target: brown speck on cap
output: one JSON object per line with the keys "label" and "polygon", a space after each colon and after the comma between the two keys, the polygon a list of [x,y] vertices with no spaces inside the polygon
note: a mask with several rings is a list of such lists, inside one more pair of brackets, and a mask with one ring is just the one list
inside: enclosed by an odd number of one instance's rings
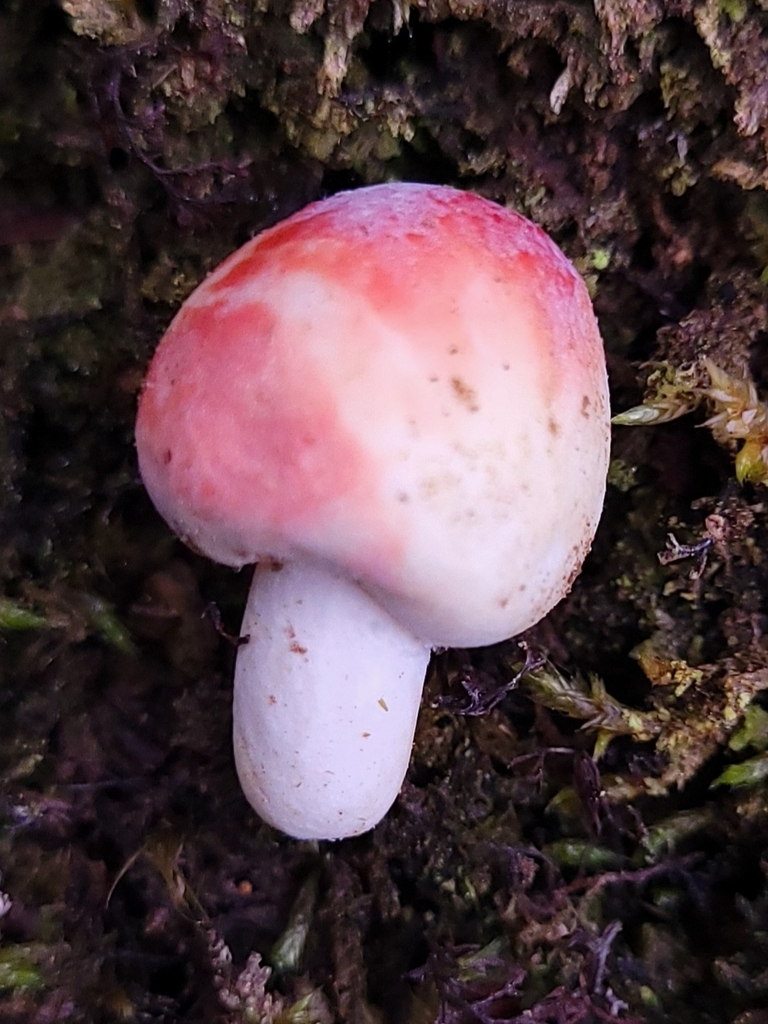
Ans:
{"label": "brown speck on cap", "polygon": [[476,391],[462,379],[458,377],[452,377],[450,383],[455,397],[471,412],[477,412],[479,408]]}

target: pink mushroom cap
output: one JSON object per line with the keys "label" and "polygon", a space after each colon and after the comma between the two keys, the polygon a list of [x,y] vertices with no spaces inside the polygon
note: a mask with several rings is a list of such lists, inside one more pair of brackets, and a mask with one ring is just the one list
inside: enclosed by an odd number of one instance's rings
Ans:
{"label": "pink mushroom cap", "polygon": [[602,507],[609,448],[609,407],[603,347],[585,285],[568,260],[542,230],[520,215],[472,194],[438,186],[399,183],[370,187],[315,203],[253,239],[221,264],[183,304],[155,353],[141,398],[136,431],[141,475],[159,511],[182,538],[209,557],[235,567],[261,560],[308,559],[333,566],[359,585],[428,646],[471,646],[497,642],[534,624],[567,592],[590,546]]}

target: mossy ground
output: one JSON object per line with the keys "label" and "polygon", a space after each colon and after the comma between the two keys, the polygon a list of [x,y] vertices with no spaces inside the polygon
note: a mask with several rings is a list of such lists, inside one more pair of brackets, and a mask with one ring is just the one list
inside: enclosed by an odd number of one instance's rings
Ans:
{"label": "mossy ground", "polygon": [[184,550],[154,513],[137,476],[131,429],[137,392],[153,347],[180,301],[229,250],[315,197],[388,178],[435,181],[474,190],[529,215],[554,235],[588,280],[605,337],[615,409],[636,405],[648,374],[700,373],[705,355],[734,378],[768,388],[766,273],[768,261],[768,7],[760,0],[601,0],[597,3],[409,0],[0,0],[0,971],[0,1018],[10,1024],[131,1021],[271,1024],[658,1021],[758,1024],[768,1019],[768,803],[765,792],[768,711],[768,495],[763,484],[737,483],[733,451],[702,427],[703,411],[647,429],[617,428],[605,514],[592,554],[570,597],[525,639],[551,660],[508,687],[525,658],[516,644],[436,657],[407,784],[391,815],[370,835],[337,845],[294,843],[258,823],[240,794],[231,759],[229,708],[233,650],[204,609],[212,602],[235,633],[248,581]]}

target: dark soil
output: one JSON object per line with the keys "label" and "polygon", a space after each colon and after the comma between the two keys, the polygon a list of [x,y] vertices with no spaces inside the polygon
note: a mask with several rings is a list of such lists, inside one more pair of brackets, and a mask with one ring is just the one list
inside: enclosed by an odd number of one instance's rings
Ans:
{"label": "dark soil", "polygon": [[[0,0],[0,1021],[15,1024],[102,1022],[241,1024],[454,1024],[660,1021],[753,1024],[768,1021],[768,702],[768,411],[762,400],[768,381],[768,7],[760,0],[422,0]],[[344,188],[393,179],[448,183],[515,207],[548,230],[586,277],[604,334],[616,411],[645,403],[656,425],[616,428],[605,514],[591,555],[570,596],[524,639],[550,660],[510,685],[525,660],[518,643],[435,657],[408,780],[394,809],[370,835],[336,844],[295,843],[258,822],[239,791],[229,743],[233,646],[215,626],[236,635],[248,580],[187,551],[155,513],[139,482],[132,436],[136,399],[151,352],[180,302],[228,251],[311,200]]]}

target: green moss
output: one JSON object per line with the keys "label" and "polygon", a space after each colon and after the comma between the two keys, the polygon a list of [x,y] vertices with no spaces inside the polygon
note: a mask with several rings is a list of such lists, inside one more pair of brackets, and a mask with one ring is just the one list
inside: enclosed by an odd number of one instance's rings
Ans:
{"label": "green moss", "polygon": [[719,7],[723,14],[736,24],[742,22],[747,15],[749,7],[747,0],[719,0]]}
{"label": "green moss", "polygon": [[768,777],[768,755],[762,754],[739,763],[731,765],[722,772],[712,783],[712,787],[723,786],[736,787],[747,786],[755,786],[763,784]]}
{"label": "green moss", "polygon": [[0,945],[0,990],[32,990],[40,988],[44,984],[39,965],[40,958],[46,956],[45,947],[32,945]]}
{"label": "green moss", "polygon": [[40,629],[46,627],[47,621],[45,617],[28,609],[17,603],[6,599],[0,599],[0,630],[20,631]]}

